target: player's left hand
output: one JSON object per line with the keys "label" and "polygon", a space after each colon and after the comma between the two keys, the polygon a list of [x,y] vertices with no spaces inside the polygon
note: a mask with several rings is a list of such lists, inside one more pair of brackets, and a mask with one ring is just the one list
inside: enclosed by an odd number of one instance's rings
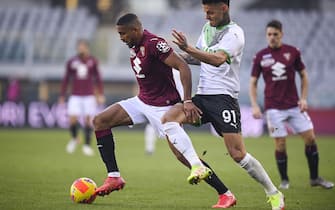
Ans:
{"label": "player's left hand", "polygon": [[307,111],[308,107],[307,101],[305,99],[301,99],[298,101],[298,105],[301,112],[303,112]]}
{"label": "player's left hand", "polygon": [[202,112],[196,105],[191,102],[186,103],[182,104],[184,105],[184,111],[188,122],[192,123],[196,123],[201,117],[202,116]]}
{"label": "player's left hand", "polygon": [[172,36],[176,39],[172,41],[174,42],[172,43],[175,43],[181,50],[186,51],[186,50],[188,46],[187,40],[185,36],[182,32],[177,32],[176,30],[172,30]]}

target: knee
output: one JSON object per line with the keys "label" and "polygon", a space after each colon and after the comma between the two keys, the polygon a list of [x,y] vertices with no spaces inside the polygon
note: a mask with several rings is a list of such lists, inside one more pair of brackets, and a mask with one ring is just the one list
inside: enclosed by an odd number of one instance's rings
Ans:
{"label": "knee", "polygon": [[311,138],[313,137],[307,139],[306,138],[305,143],[307,146],[312,145],[316,145],[316,141],[315,138]]}
{"label": "knee", "polygon": [[105,121],[103,120],[103,116],[100,114],[98,114],[93,117],[93,121],[92,121],[94,129],[97,130],[106,129],[107,127]]}
{"label": "knee", "polygon": [[161,119],[161,123],[164,124],[168,123],[169,122],[173,122],[174,120],[170,115],[166,113]]}
{"label": "knee", "polygon": [[70,117],[69,121],[70,125],[76,125],[78,121],[76,117]]}
{"label": "knee", "polygon": [[164,124],[170,122],[175,122],[182,123],[184,121],[185,115],[183,111],[183,105],[179,104],[175,104],[170,110],[165,113],[161,119],[161,123]]}
{"label": "knee", "polygon": [[282,152],[286,151],[286,139],[284,138],[276,138],[275,141],[275,147],[276,151]]}

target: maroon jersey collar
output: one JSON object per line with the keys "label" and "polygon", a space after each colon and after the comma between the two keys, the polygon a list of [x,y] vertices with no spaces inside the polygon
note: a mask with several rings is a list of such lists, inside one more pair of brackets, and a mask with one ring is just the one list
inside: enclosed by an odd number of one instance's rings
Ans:
{"label": "maroon jersey collar", "polygon": [[269,45],[268,48],[269,49],[272,51],[279,51],[283,48],[284,44],[282,43],[280,47],[276,48],[271,48]]}

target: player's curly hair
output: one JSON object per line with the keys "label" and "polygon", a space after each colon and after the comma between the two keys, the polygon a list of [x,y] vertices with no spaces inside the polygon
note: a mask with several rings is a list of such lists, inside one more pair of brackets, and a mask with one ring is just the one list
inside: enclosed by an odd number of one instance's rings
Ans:
{"label": "player's curly hair", "polygon": [[202,4],[205,4],[203,5],[208,4],[217,3],[221,3],[221,2],[227,5],[228,6],[229,6],[230,0],[202,0]]}

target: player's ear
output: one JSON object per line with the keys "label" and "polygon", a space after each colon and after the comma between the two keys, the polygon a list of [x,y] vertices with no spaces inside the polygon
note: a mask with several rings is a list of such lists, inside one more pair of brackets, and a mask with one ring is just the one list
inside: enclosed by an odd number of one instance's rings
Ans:
{"label": "player's ear", "polygon": [[221,8],[223,12],[227,12],[229,8],[228,5],[224,4],[223,3]]}
{"label": "player's ear", "polygon": [[140,26],[136,25],[137,26],[133,27],[133,31],[137,33],[140,32],[141,28]]}

